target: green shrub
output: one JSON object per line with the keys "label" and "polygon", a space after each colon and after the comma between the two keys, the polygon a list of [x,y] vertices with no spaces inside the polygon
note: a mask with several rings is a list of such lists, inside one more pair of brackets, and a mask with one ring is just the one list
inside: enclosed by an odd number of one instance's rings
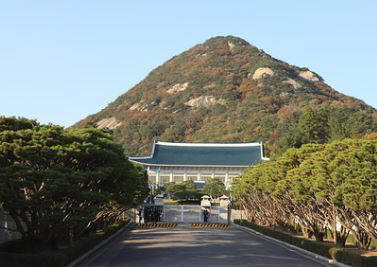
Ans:
{"label": "green shrub", "polygon": [[334,247],[329,250],[331,257],[337,261],[353,266],[360,267],[372,267],[377,266],[377,257],[365,257],[347,250],[343,248],[336,248]]}
{"label": "green shrub", "polygon": [[125,225],[125,223],[120,224],[114,224],[106,227],[103,231],[103,233],[99,233],[82,239],[76,243],[73,247],[70,247],[59,250],[45,252],[32,254],[33,253],[21,253],[20,248],[28,247],[28,244],[22,244],[18,241],[9,243],[9,247],[2,247],[0,251],[0,267],[52,267],[50,266],[59,267],[63,267],[85,253]]}
{"label": "green shrub", "polygon": [[108,236],[116,232],[123,224],[122,225],[118,224],[114,224],[110,225],[104,228],[104,232],[106,236]]}
{"label": "green shrub", "polygon": [[235,223],[241,225],[245,226],[266,235],[280,240],[296,246],[312,252],[325,257],[330,258],[342,263],[357,267],[373,267],[377,266],[377,257],[365,257],[355,253],[347,250],[343,248],[331,247],[331,245],[321,242],[310,240],[300,238],[289,235],[289,234],[277,231],[264,227],[251,223],[245,220],[234,220]]}
{"label": "green shrub", "polygon": [[329,249],[331,247],[327,244],[321,242],[295,237],[289,234],[274,230],[264,227],[248,222],[245,220],[239,221],[241,220],[235,220],[234,222],[241,225],[248,227],[268,236],[275,238],[288,243],[304,249],[320,255],[326,257],[330,258]]}
{"label": "green shrub", "polygon": [[62,253],[50,253],[30,254],[8,253],[4,252],[0,252],[0,259],[1,257],[0,266],[3,267],[38,267],[47,267],[51,266],[58,267],[64,267],[69,261],[69,257]]}

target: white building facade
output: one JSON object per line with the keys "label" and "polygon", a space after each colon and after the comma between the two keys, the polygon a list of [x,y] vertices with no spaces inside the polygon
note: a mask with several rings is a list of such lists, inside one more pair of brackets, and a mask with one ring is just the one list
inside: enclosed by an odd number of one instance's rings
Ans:
{"label": "white building facade", "polygon": [[205,181],[211,178],[218,178],[225,184],[226,188],[229,188],[234,178],[241,175],[247,168],[267,159],[263,154],[263,147],[262,143],[219,144],[207,143],[181,143],[159,142],[154,142],[151,155],[147,157],[130,157],[129,160],[144,165],[147,169],[149,185],[154,186],[162,186],[168,183],[181,183],[185,181],[191,180],[198,184],[202,183],[204,185]]}

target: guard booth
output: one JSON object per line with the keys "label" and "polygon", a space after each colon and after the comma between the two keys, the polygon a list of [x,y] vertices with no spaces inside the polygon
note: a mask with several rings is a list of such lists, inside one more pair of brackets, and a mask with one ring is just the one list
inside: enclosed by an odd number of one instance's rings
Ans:
{"label": "guard booth", "polygon": [[209,208],[211,207],[210,197],[206,195],[204,195],[203,197],[202,195],[201,205],[202,209]]}

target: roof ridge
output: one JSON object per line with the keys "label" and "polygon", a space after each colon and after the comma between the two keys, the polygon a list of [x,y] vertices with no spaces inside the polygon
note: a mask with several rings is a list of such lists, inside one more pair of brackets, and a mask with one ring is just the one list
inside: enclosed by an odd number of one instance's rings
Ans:
{"label": "roof ridge", "polygon": [[158,141],[154,144],[158,145],[167,146],[177,146],[196,147],[244,147],[261,146],[262,144],[258,142],[252,143],[182,143],[166,142]]}

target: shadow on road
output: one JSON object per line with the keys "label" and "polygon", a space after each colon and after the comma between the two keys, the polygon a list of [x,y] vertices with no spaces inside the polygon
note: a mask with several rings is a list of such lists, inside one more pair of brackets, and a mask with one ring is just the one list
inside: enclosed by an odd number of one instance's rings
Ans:
{"label": "shadow on road", "polygon": [[226,230],[208,229],[194,229],[187,227],[179,227],[172,229],[152,229],[134,230],[119,237],[102,251],[99,252],[98,256],[91,259],[81,266],[191,266],[278,266],[282,267],[287,266],[293,267],[298,266],[306,266],[311,267],[323,265],[301,256],[290,250],[260,238],[241,231],[235,228],[231,228]]}

